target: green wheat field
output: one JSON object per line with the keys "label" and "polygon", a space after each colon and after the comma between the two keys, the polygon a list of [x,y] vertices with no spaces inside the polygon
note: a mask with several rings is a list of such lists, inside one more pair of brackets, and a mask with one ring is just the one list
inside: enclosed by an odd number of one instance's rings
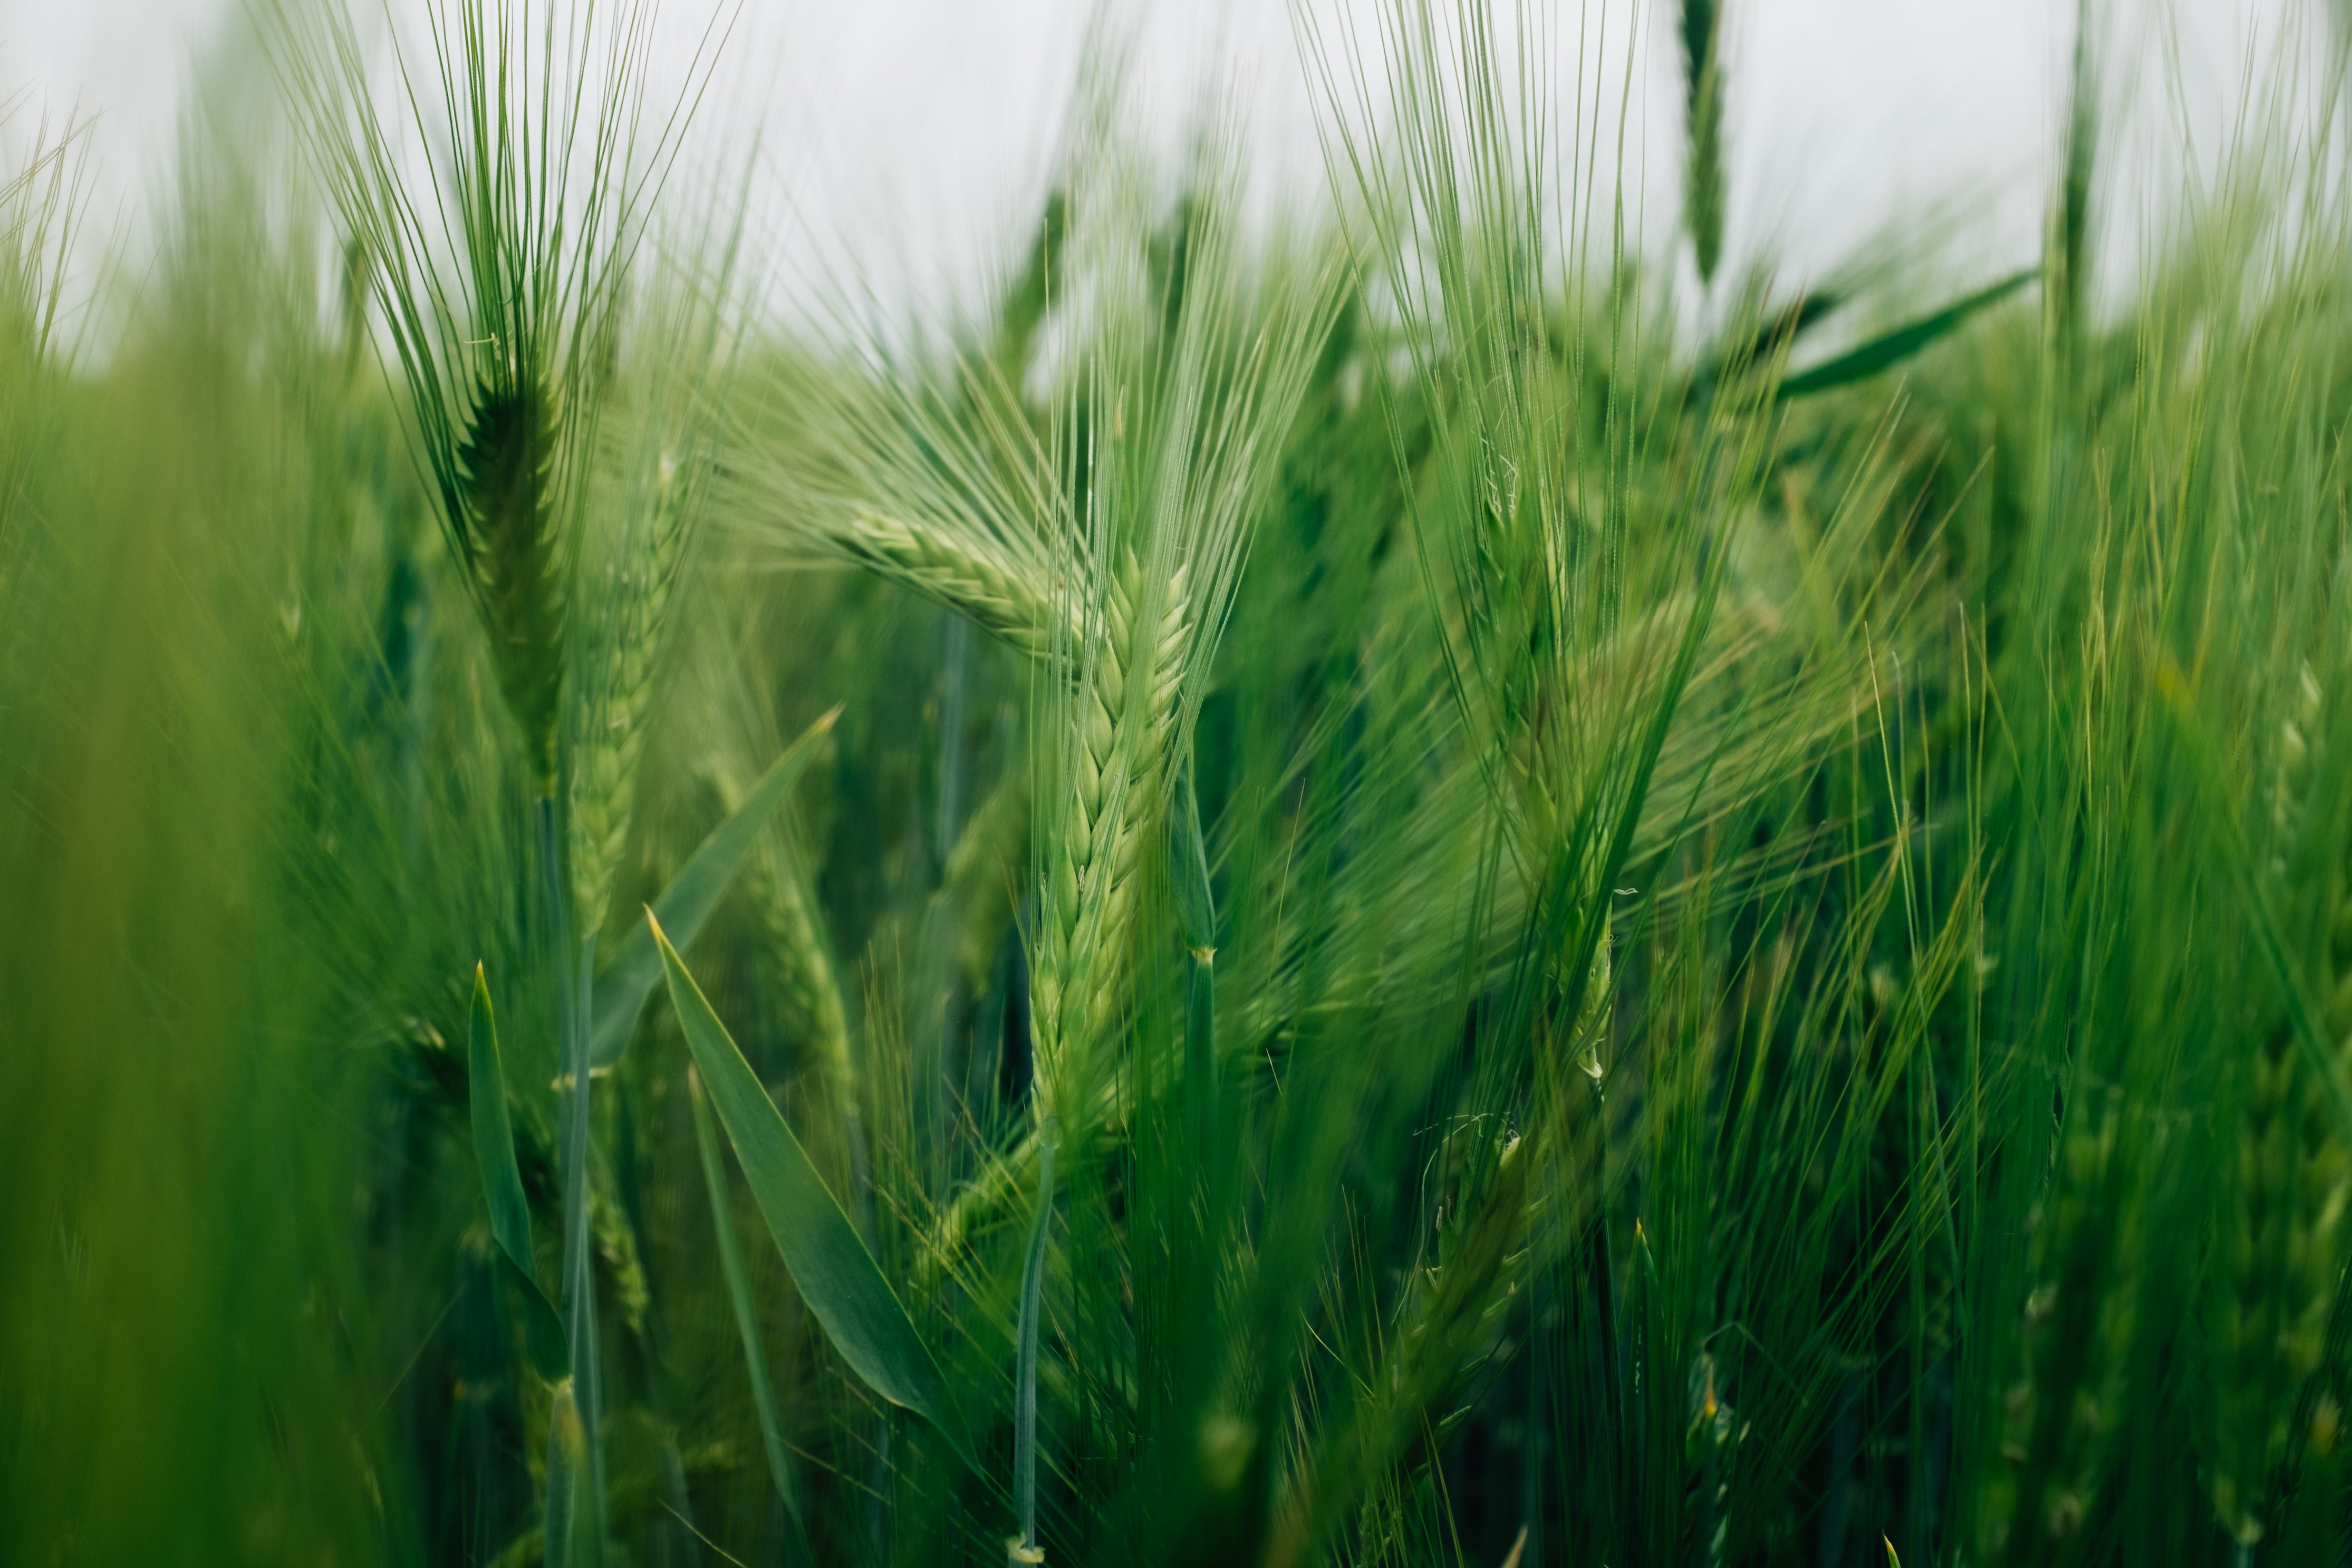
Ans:
{"label": "green wheat field", "polygon": [[1992,268],[1869,255],[1802,287],[1726,252],[1725,18],[1713,0],[1650,10],[1673,77],[1680,205],[1641,243],[1600,81],[1554,105],[1543,50],[1578,10],[1391,0],[1354,34],[1298,21],[1297,62],[1321,107],[1320,199],[1253,217],[1249,137],[1220,116],[1176,156],[1133,135],[1118,47],[1090,50],[1043,202],[972,304],[913,321],[761,305],[737,162],[693,137],[733,13],[699,37],[683,89],[651,87],[657,16],[638,0],[431,0],[396,53],[368,0],[254,0],[269,103],[238,133],[192,121],[153,205],[152,264],[97,266],[83,135],[16,101],[0,187],[0,1559],[13,1564],[1607,1565],[2336,1564],[2352,1529],[2352,101],[2237,124],[2217,170],[2125,224],[2085,5],[2040,249]]}

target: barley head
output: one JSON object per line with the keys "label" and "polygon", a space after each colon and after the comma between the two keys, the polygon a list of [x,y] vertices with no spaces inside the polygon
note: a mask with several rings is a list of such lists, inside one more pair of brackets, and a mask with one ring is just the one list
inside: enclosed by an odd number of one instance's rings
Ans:
{"label": "barley head", "polygon": [[554,397],[541,366],[530,365],[477,383],[456,453],[460,484],[448,497],[452,530],[492,643],[494,668],[510,711],[523,730],[539,793],[552,793],[557,777],[567,597],[550,490],[557,426]]}

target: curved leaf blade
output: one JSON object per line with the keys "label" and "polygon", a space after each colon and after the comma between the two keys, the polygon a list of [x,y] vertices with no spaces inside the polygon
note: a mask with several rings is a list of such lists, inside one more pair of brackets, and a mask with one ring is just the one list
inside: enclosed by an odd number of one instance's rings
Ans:
{"label": "curved leaf blade", "polygon": [[1983,309],[2007,298],[2041,276],[2038,268],[2023,270],[1950,304],[1940,310],[1897,328],[1836,358],[1780,382],[1778,395],[1784,399],[1801,397],[1864,380],[1916,355]]}
{"label": "curved leaf blade", "polygon": [[[681,945],[691,945],[723,895],[769,819],[815,753],[817,742],[832,728],[841,710],[837,706],[820,718],[779,757],[738,809],[709,834],[656,901],[652,911]],[[663,961],[648,931],[635,929],[595,979],[592,1015],[591,1067],[608,1068],[619,1060],[629,1042],[646,998],[663,974]]]}
{"label": "curved leaf blade", "polygon": [[764,1219],[803,1299],[854,1373],[878,1396],[927,1419],[969,1463],[968,1445],[948,1398],[944,1376],[873,1256],[677,954],[656,916],[648,911],[648,925],[691,1055]]}
{"label": "curved leaf blade", "polygon": [[514,1293],[523,1303],[525,1340],[534,1368],[550,1382],[561,1382],[569,1369],[568,1339],[558,1313],[538,1284],[534,1270],[529,1211],[521,1186],[507,1104],[502,1066],[484,970],[478,963],[468,1025],[468,1097],[472,1135],[502,1270],[516,1288]]}

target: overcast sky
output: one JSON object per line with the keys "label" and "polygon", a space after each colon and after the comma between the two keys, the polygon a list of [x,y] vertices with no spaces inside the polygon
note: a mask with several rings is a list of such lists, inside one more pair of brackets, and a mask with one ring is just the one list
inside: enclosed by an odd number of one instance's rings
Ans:
{"label": "overcast sky", "polygon": [[[786,281],[841,274],[841,258],[856,256],[858,274],[930,291],[974,273],[974,257],[1004,254],[1033,219],[1071,95],[1091,0],[746,0],[699,131],[717,146],[763,150],[757,188],[770,272]],[[1937,217],[1958,266],[2009,265],[2032,256],[2074,26],[2070,0],[1727,0],[1732,259],[1769,252],[1788,273],[1818,276],[1874,234],[1912,232]],[[267,96],[240,24],[244,0],[0,0],[0,95],[22,94],[5,132],[20,143],[40,118],[95,117],[89,141],[94,225],[134,246],[169,179],[169,153],[194,83],[206,76],[229,100]],[[2131,99],[2131,175],[2145,185],[2179,186],[2177,172],[2148,179],[2189,145],[2210,161],[2253,80],[2273,98],[2282,52],[2306,76],[2321,39],[2316,0],[2107,0],[2117,92]],[[1313,106],[1285,0],[1192,0],[1124,7],[1141,19],[1135,122],[1173,148],[1213,68],[1242,84],[1252,158],[1265,183],[1313,200],[1322,189]],[[1562,4],[1546,10],[1564,100],[1581,60],[1591,78],[1633,82],[1625,168],[1655,241],[1674,227],[1679,88],[1669,5]],[[675,70],[718,0],[662,0],[664,52]],[[1378,0],[1318,0],[1329,27],[1373,16]]]}

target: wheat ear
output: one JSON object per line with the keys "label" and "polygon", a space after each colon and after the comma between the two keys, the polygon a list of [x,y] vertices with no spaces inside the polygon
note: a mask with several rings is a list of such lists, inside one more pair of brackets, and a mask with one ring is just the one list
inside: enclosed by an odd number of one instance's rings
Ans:
{"label": "wheat ear", "polygon": [[[2120,1086],[2095,1087],[2080,1071],[2059,1141],[2050,1193],[2027,1218],[2033,1236],[2033,1277],[2020,1331],[2021,1375],[2005,1394],[2000,1468],[1988,1490],[1979,1520],[1985,1559],[2040,1555],[2044,1542],[2064,1542],[2079,1532],[2094,1502],[2117,1427],[2136,1317],[2143,1243],[2135,1184],[2123,1166],[2126,1109]],[[2040,1541],[2019,1536],[2020,1530],[2034,1531]]]}
{"label": "wheat ear", "polygon": [[[855,1071],[845,997],[836,963],[800,849],[786,830],[770,829],[754,846],[745,865],[745,886],[762,934],[762,956],[784,1002],[792,1026],[805,1033],[829,1088],[841,1095],[855,1095]],[[731,815],[740,806],[746,790],[733,768],[714,763],[702,773],[723,813]]]}
{"label": "wheat ear", "polygon": [[941,530],[919,526],[866,507],[853,508],[829,536],[831,544],[846,559],[878,571],[971,620],[979,629],[1033,656],[1045,654],[1050,643],[1050,619],[1044,590],[1009,562],[992,556],[974,542],[959,540]]}
{"label": "wheat ear", "polygon": [[[2298,1061],[2292,1030],[2280,1019],[2268,1031],[2250,1067],[2240,1118],[2237,1167],[2221,1255],[2229,1272],[2213,1328],[2217,1419],[2211,1487],[2216,1511],[2242,1550],[2261,1542],[2280,1470],[2290,1449],[2296,1389],[2319,1372],[2352,1169],[2317,1077]],[[2322,691],[2307,669],[2298,681],[2297,713],[2282,725],[2271,797],[2274,853],[2265,872],[2273,885],[2283,888],[2292,873],[2287,852],[2304,830],[2313,780],[2311,737],[2320,717]],[[2352,987],[2338,995],[2343,956],[2352,956],[2352,901],[2339,891],[2326,956],[2328,1002],[2325,1025],[2341,1062],[2352,1042]]]}
{"label": "wheat ear", "polygon": [[1072,710],[1072,752],[1066,821],[1052,862],[1033,965],[1033,993],[1041,1081],[1052,1082],[1108,1029],[1122,1003],[1119,975],[1133,922],[1141,850],[1157,821],[1175,727],[1178,691],[1191,637],[1185,567],[1172,572],[1151,625],[1141,627],[1143,576],[1132,553],[1123,556],[1105,601],[1103,641]]}
{"label": "wheat ear", "polygon": [[666,452],[646,494],[636,503],[645,513],[642,528],[633,528],[607,570],[604,590],[610,611],[590,672],[596,684],[582,705],[582,727],[572,758],[571,829],[573,894],[583,923],[593,931],[609,906],[635,807],[636,779],[663,642],[661,635],[677,580],[695,505],[693,481]]}
{"label": "wheat ear", "polygon": [[501,692],[523,732],[541,796],[552,794],[557,775],[567,603],[551,491],[558,426],[556,397],[543,366],[526,361],[479,380],[473,391],[456,455],[462,483],[446,498],[454,537],[489,638]]}

